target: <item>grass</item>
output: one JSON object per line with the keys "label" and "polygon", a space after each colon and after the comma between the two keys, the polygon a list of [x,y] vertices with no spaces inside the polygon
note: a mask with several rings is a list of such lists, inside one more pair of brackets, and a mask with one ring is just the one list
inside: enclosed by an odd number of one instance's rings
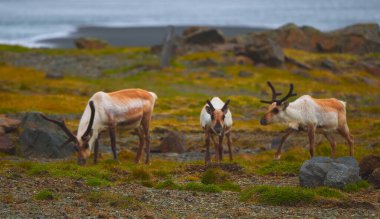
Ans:
{"label": "grass", "polygon": [[209,193],[221,193],[222,191],[222,190],[219,186],[212,184],[208,184],[208,185],[201,183],[194,182],[190,182],[185,185],[184,189],[190,191],[204,192]]}
{"label": "grass", "polygon": [[359,192],[357,191],[368,189],[370,186],[368,182],[364,180],[359,180],[359,181],[355,183],[347,184],[348,185],[344,186],[343,191],[350,193]]}
{"label": "grass", "polygon": [[51,190],[45,189],[40,191],[34,195],[34,199],[39,200],[53,200],[58,198],[58,195],[54,194]]}
{"label": "grass", "polygon": [[322,199],[337,199],[339,200],[345,197],[339,190],[323,187],[312,189],[299,187],[285,186],[278,186],[265,185],[261,186],[255,186],[249,187],[241,192],[240,197],[240,201],[252,201],[258,203],[267,205],[282,206],[290,206],[307,205]]}
{"label": "grass", "polygon": [[220,184],[228,182],[230,179],[230,177],[228,173],[218,168],[208,168],[203,174],[201,178],[201,182],[204,184]]}
{"label": "grass", "polygon": [[297,175],[299,172],[301,165],[302,167],[302,162],[297,162],[282,160],[278,161],[273,161],[265,165],[264,165],[257,170],[257,173],[261,175]]}
{"label": "grass", "polygon": [[83,198],[92,203],[101,204],[105,204],[109,206],[109,207],[113,207],[121,209],[131,209],[138,210],[143,208],[143,204],[133,197],[104,191],[94,191],[83,195]]}

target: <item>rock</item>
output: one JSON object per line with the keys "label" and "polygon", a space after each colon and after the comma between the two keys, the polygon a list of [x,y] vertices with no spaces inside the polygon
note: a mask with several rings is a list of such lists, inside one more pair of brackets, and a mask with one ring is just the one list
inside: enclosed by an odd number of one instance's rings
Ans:
{"label": "rock", "polygon": [[185,137],[182,133],[174,131],[170,131],[162,140],[160,146],[159,146],[161,154],[162,153],[169,153],[167,152],[181,153],[185,152],[185,148],[186,144],[185,141]]}
{"label": "rock", "polygon": [[4,133],[8,133],[12,132],[17,131],[18,127],[20,126],[21,121],[17,119],[15,119],[9,118],[4,115],[0,115],[0,129],[2,129]]}
{"label": "rock", "polygon": [[64,147],[60,147],[68,138],[66,134],[59,127],[52,123],[45,120],[41,117],[39,113],[33,112],[27,112],[22,121],[21,126],[23,130],[19,139],[20,147],[20,151],[21,155],[28,157],[33,156],[33,157],[56,158],[63,158],[71,155],[74,151],[74,145],[72,142]]}
{"label": "rock", "polygon": [[245,56],[239,55],[235,57],[235,64],[242,65],[253,65],[254,63],[251,59]]}
{"label": "rock", "polygon": [[369,177],[375,169],[380,168],[380,157],[375,155],[370,155],[363,157],[359,164],[360,170],[360,176],[364,179],[368,179]]}
{"label": "rock", "polygon": [[63,79],[64,77],[63,73],[62,72],[50,71],[45,74],[45,78],[52,79]]}
{"label": "rock", "polygon": [[202,30],[206,29],[206,28],[199,26],[192,26],[188,28],[183,31],[182,36],[186,37],[195,33]]}
{"label": "rock", "polygon": [[253,73],[251,72],[243,71],[239,71],[238,76],[244,78],[252,77],[253,75]]}
{"label": "rock", "polygon": [[226,74],[226,72],[221,70],[217,70],[209,72],[209,77],[214,78],[230,78],[231,76]]}
{"label": "rock", "polygon": [[91,38],[79,38],[74,40],[74,45],[75,43],[76,48],[81,49],[102,49],[108,47],[109,45],[108,43],[102,40]]}
{"label": "rock", "polygon": [[380,52],[380,33],[378,24],[360,24],[347,27],[339,30],[328,32],[322,32],[314,28],[306,26],[300,27],[293,24],[289,24],[277,29],[256,33],[250,33],[246,38],[245,43],[252,42],[260,38],[266,38],[274,41],[284,48],[291,48],[315,52],[344,53],[364,54],[374,52]]}
{"label": "rock", "polygon": [[299,176],[300,184],[303,187],[311,187],[326,186],[338,188],[342,188],[346,185],[350,183],[354,183],[360,180],[359,171],[359,167],[356,161],[353,157],[342,157],[334,160],[326,157],[315,157],[311,159],[306,161],[305,161],[301,168]]}
{"label": "rock", "polygon": [[375,188],[380,188],[380,167],[378,168],[376,168],[371,174],[368,179],[368,183],[369,182],[375,186]]}
{"label": "rock", "polygon": [[329,70],[335,71],[337,68],[335,64],[332,60],[328,59],[324,59],[321,61],[321,65],[320,63],[321,67],[322,67]]}
{"label": "rock", "polygon": [[16,153],[16,147],[12,140],[6,135],[2,135],[1,133],[0,138],[0,153],[10,154],[11,155],[15,155]]}
{"label": "rock", "polygon": [[290,63],[302,69],[311,70],[311,67],[310,66],[306,64],[296,60],[287,56],[285,56],[285,61],[288,63]]}
{"label": "rock", "polygon": [[195,30],[190,33],[187,34],[184,40],[186,42],[184,43],[193,44],[207,45],[212,44],[220,44],[225,42],[225,40],[223,35],[220,30],[214,29],[204,29],[200,28],[200,29]]}
{"label": "rock", "polygon": [[262,63],[269,66],[276,67],[280,66],[284,63],[285,59],[285,57],[282,49],[277,43],[272,40],[264,38],[265,39],[256,39],[252,44],[248,44],[243,52],[243,55],[248,57],[256,63]]}

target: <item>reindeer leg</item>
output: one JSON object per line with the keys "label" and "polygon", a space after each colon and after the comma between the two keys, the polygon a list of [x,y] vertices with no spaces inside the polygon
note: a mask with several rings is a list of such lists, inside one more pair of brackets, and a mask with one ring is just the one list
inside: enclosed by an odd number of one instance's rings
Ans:
{"label": "reindeer leg", "polygon": [[335,152],[336,144],[335,140],[331,134],[329,133],[324,132],[323,134],[329,142],[331,146],[331,156],[329,157],[334,158],[335,158]]}
{"label": "reindeer leg", "polygon": [[95,141],[94,148],[94,164],[97,164],[98,155],[99,143],[98,137]]}
{"label": "reindeer leg", "polygon": [[135,163],[139,163],[139,162],[141,158],[142,152],[144,145],[144,134],[141,126],[137,128],[136,129],[137,134],[138,132],[139,141],[139,145],[135,159]]}
{"label": "reindeer leg", "polygon": [[116,147],[116,126],[110,126],[109,129],[109,134],[111,143],[111,147],[113,155],[114,160],[116,160],[117,162],[118,159]]}
{"label": "reindeer leg", "polygon": [[223,134],[219,136],[219,162],[223,161],[223,144],[224,132]]}
{"label": "reindeer leg", "polygon": [[347,125],[343,125],[345,126],[339,128],[338,131],[346,140],[349,146],[350,154],[350,156],[353,156],[354,154],[354,139],[352,135],[350,133]]}
{"label": "reindeer leg", "polygon": [[294,129],[289,128],[288,130],[287,128],[285,135],[283,136],[282,137],[280,141],[280,145],[278,146],[277,151],[275,155],[275,160],[280,160],[282,151],[282,147],[284,143],[291,135],[292,134],[296,132],[296,130]]}
{"label": "reindeer leg", "polygon": [[215,139],[215,136],[212,134],[210,134],[211,139],[214,145],[215,151],[215,160],[218,161],[219,159],[219,147]]}
{"label": "reindeer leg", "polygon": [[308,127],[308,131],[309,143],[310,149],[309,147],[310,152],[310,156],[312,157],[314,156],[314,152],[315,138],[315,132],[316,128],[314,124],[309,124]]}
{"label": "reindeer leg", "polygon": [[226,134],[227,139],[227,143],[229,152],[229,158],[231,162],[233,160],[232,151],[232,146],[230,132],[229,130]]}
{"label": "reindeer leg", "polygon": [[209,151],[210,143],[210,135],[211,135],[209,130],[207,129],[205,129],[205,144],[206,150],[205,159],[205,163],[207,166],[210,162],[210,149]]}
{"label": "reindeer leg", "polygon": [[149,127],[150,119],[145,121],[144,121],[142,125],[143,125],[143,131],[145,138],[145,154],[146,158],[145,160],[145,164],[149,165],[150,163],[150,138]]}

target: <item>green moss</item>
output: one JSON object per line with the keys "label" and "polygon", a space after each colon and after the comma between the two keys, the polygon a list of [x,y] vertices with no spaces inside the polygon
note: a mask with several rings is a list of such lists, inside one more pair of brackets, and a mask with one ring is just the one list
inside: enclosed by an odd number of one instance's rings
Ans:
{"label": "green moss", "polygon": [[58,198],[58,196],[51,191],[46,189],[39,191],[38,193],[34,195],[34,198],[37,200],[53,200]]}
{"label": "green moss", "polygon": [[226,183],[218,184],[218,186],[223,190],[228,191],[239,192],[241,191],[241,187],[237,184],[232,182],[224,182]]}
{"label": "green moss", "polygon": [[160,189],[166,189],[175,190],[179,190],[183,189],[183,187],[175,183],[173,180],[169,179],[167,180],[166,180],[157,184],[155,187],[155,188]]}
{"label": "green moss", "polygon": [[286,186],[282,187],[272,186],[258,186],[250,187],[241,192],[240,199],[242,201],[249,201],[247,200],[255,201],[262,204],[273,205],[279,205],[294,206],[302,204],[307,204],[312,203],[315,199],[315,193],[310,189],[306,189],[298,187],[294,187]]}
{"label": "green moss", "polygon": [[138,168],[133,168],[132,173],[132,178],[136,180],[146,181],[151,180],[151,174],[145,169],[143,168],[145,167],[136,167]]}
{"label": "green moss", "polygon": [[298,174],[301,166],[302,166],[302,162],[297,162],[291,161],[282,160],[278,161],[273,161],[261,167],[257,170],[257,173],[261,175],[266,175],[270,174],[277,175],[294,175]]}
{"label": "green moss", "polygon": [[213,193],[218,193],[222,192],[222,190],[219,186],[212,184],[207,185],[202,183],[191,182],[187,184],[186,183],[185,188],[184,186],[185,190],[194,191],[202,192]]}
{"label": "green moss", "polygon": [[220,169],[216,168],[208,168],[203,174],[201,178],[201,182],[204,184],[221,184],[225,183],[229,181],[230,177],[228,173]]}
{"label": "green moss", "polygon": [[345,197],[345,195],[340,191],[336,189],[325,187],[319,187],[313,190],[318,194],[316,195],[326,198],[330,198],[341,199]]}
{"label": "green moss", "polygon": [[359,180],[359,181],[355,183],[348,184],[342,189],[346,192],[352,193],[357,192],[364,189],[368,189],[370,186],[368,182],[364,180]]}
{"label": "green moss", "polygon": [[100,204],[105,204],[109,206],[109,207],[113,207],[121,209],[132,209],[137,210],[142,208],[143,207],[142,203],[135,199],[134,197],[121,195],[119,194],[115,194],[111,192],[101,191],[96,191],[85,194],[84,197],[85,199],[90,202]]}

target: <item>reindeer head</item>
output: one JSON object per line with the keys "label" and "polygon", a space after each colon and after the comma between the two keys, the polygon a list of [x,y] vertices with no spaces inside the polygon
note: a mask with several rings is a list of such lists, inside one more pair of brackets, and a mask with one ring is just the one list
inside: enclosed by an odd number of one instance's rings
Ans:
{"label": "reindeer head", "polygon": [[90,100],[89,105],[91,110],[91,114],[87,129],[81,137],[76,137],[66,126],[64,121],[60,121],[51,119],[42,114],[41,113],[41,117],[50,122],[54,123],[60,127],[66,134],[69,138],[59,147],[62,147],[70,143],[70,142],[74,142],[75,145],[74,148],[78,153],[78,157],[77,162],[79,165],[83,165],[86,163],[86,159],[90,156],[89,140],[90,141],[92,134],[92,128],[95,115],[95,108],[92,100],[91,102]]}
{"label": "reindeer head", "polygon": [[211,119],[211,123],[210,127],[215,134],[220,135],[224,132],[224,123],[225,115],[228,111],[228,105],[230,102],[229,98],[221,109],[215,109],[211,102],[208,100],[205,102],[209,105],[206,106],[206,110],[209,115],[210,113]]}
{"label": "reindeer head", "polygon": [[262,125],[267,125],[271,123],[275,123],[281,121],[282,116],[289,104],[289,102],[287,102],[287,99],[293,96],[296,96],[297,94],[293,92],[293,84],[290,84],[290,89],[287,95],[281,99],[277,101],[276,97],[280,95],[283,93],[277,93],[273,85],[268,81],[267,83],[270,88],[271,88],[272,94],[272,100],[269,101],[261,100],[262,103],[265,103],[270,104],[265,115],[261,118],[260,123]]}

